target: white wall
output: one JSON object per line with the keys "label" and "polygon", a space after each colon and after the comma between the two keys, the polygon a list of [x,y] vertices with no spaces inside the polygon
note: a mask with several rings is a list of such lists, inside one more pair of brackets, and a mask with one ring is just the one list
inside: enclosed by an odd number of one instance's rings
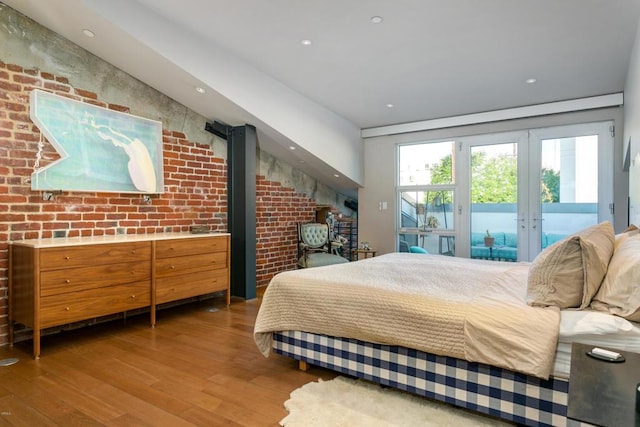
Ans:
{"label": "white wall", "polygon": [[[622,171],[623,153],[623,134],[622,130],[623,114],[622,108],[606,108],[600,109],[491,123],[371,138],[365,139],[364,148],[364,188],[359,189],[358,235],[359,241],[367,241],[382,254],[396,251],[396,212],[395,208],[396,156],[396,144],[401,143],[425,141],[447,138],[501,132],[580,123],[613,120],[619,130],[616,134],[614,144],[614,202],[616,206],[614,218],[614,228],[619,231],[627,227],[627,216],[628,174]],[[379,210],[379,202],[387,202],[388,210]],[[640,131],[637,142],[640,149]]]}
{"label": "white wall", "polygon": [[631,139],[630,151],[632,160],[629,173],[629,198],[630,196],[629,219],[630,223],[636,224],[640,224],[640,161],[635,161],[640,152],[640,21],[639,26],[631,56],[627,76],[624,93],[624,138],[625,148]]}

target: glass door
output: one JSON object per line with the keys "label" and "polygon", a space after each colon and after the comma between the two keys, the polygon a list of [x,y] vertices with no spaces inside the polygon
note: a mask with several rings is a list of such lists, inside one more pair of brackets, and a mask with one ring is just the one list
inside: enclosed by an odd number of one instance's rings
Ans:
{"label": "glass door", "polygon": [[530,224],[531,232],[529,250],[531,259],[541,250],[561,239],[582,229],[606,220],[612,221],[613,207],[613,173],[612,169],[613,139],[610,129],[613,122],[595,123],[539,129],[530,131],[530,145],[540,151],[534,157],[537,163],[531,165],[531,181],[537,183],[538,191],[531,193],[531,207]]}
{"label": "glass door", "polygon": [[526,202],[526,198],[521,196],[526,193],[527,177],[518,153],[526,149],[526,132],[507,133],[479,136],[461,139],[461,153],[460,160],[465,163],[459,167],[465,171],[459,180],[467,185],[460,185],[461,199],[468,203],[459,207],[461,222],[460,229],[465,229],[465,246],[470,258],[507,261],[518,261],[519,243],[523,238],[519,235],[519,206]]}
{"label": "glass door", "polygon": [[610,131],[611,122],[602,122],[531,130],[527,132],[476,136],[462,139],[460,161],[465,163],[466,176],[459,176],[461,194],[460,201],[466,201],[459,206],[461,231],[468,225],[466,246],[469,257],[505,261],[532,261],[541,250],[575,232],[605,220],[612,220],[613,176],[612,172],[613,140]]}
{"label": "glass door", "polygon": [[398,146],[398,251],[410,251],[414,246],[432,253],[505,261],[532,261],[542,249],[575,232],[613,217],[613,150],[612,121],[474,136]]}

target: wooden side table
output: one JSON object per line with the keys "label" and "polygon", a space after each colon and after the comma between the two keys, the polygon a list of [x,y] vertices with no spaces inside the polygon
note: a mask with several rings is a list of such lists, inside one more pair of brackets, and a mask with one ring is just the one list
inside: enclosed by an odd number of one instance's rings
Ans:
{"label": "wooden side table", "polygon": [[635,411],[636,388],[640,380],[640,354],[605,348],[622,354],[626,360],[622,363],[614,363],[593,359],[585,354],[596,346],[573,343],[572,348],[567,417],[600,426],[610,427],[631,426],[640,427],[640,413]]}
{"label": "wooden side table", "polygon": [[361,259],[359,254],[363,254],[365,259],[371,257],[375,257],[377,252],[376,250],[370,249],[358,249],[355,251],[357,255],[356,256],[358,260]]}

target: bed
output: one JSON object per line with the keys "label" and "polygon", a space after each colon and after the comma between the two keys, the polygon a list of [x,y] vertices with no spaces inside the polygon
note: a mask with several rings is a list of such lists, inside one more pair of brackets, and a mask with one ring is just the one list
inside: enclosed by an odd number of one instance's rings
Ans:
{"label": "bed", "polygon": [[[432,255],[394,253],[347,264],[286,272],[276,275],[265,292],[254,330],[254,338],[259,349],[266,357],[273,351],[299,360],[526,425],[577,425],[566,417],[571,341],[640,352],[639,309],[611,307],[618,281],[628,283],[634,271],[630,266],[640,262],[640,237],[631,232],[614,237],[611,225],[602,223],[546,249],[532,264],[483,261]],[[614,264],[615,275],[623,277],[610,278],[607,272],[610,263]]]}

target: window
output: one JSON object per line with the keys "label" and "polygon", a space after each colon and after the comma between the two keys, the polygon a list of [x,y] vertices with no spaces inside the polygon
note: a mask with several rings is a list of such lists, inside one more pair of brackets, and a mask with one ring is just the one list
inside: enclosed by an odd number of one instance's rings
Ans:
{"label": "window", "polygon": [[[613,200],[612,152],[613,142],[610,130],[613,122],[599,122],[456,138],[452,140],[398,145],[397,207],[398,211],[398,247],[400,251],[419,246],[433,253],[507,261],[531,261],[542,249],[565,236],[604,220],[612,220]],[[491,234],[495,243],[488,245],[483,239]]]}
{"label": "window", "polygon": [[447,253],[453,255],[453,239],[443,238],[439,236],[451,236],[454,229],[453,207],[454,203],[454,151],[455,145],[454,141],[437,142],[407,145],[399,146],[398,204],[400,208],[400,227],[399,246],[400,250],[407,250],[411,246],[419,246],[427,250],[431,253]]}

